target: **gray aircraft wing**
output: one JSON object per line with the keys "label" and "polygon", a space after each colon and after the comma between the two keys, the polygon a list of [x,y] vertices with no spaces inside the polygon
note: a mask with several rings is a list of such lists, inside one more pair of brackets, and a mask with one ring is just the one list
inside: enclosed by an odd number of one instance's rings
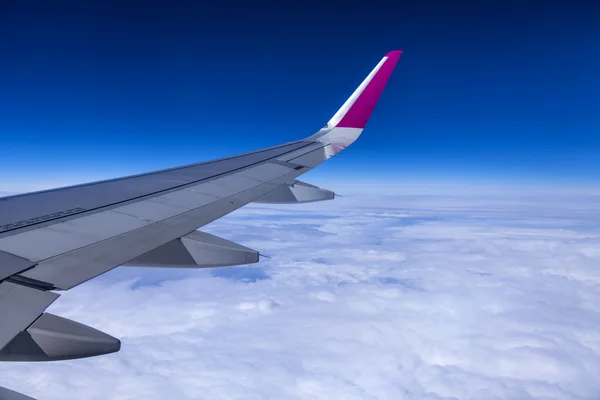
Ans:
{"label": "gray aircraft wing", "polygon": [[45,312],[46,308],[58,298],[60,291],[67,290],[121,265],[164,267],[209,267],[239,265],[258,262],[258,252],[227,240],[196,230],[249,203],[298,203],[333,199],[333,192],[298,181],[298,177],[344,149],[358,138],[366,124],[402,52],[393,50],[383,58],[324,128],[306,139],[231,157],[133,176],[0,198],[0,361],[48,361],[88,357],[119,351],[119,340],[85,325]]}
{"label": "gray aircraft wing", "polygon": [[2,387],[0,387],[0,399],[3,400],[35,400],[35,399],[16,392],[12,391]]}

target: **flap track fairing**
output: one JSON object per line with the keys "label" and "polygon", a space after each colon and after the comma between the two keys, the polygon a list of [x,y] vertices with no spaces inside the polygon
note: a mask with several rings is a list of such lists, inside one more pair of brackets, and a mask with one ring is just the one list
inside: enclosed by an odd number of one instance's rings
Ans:
{"label": "flap track fairing", "polygon": [[335,199],[335,193],[326,189],[323,189],[297,180],[293,185],[283,185],[264,196],[254,201],[254,203],[273,204],[294,204],[330,200]]}

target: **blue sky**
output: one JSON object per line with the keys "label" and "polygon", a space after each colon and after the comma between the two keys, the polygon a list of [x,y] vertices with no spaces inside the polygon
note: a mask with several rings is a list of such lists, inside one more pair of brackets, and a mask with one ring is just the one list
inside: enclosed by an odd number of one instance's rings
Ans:
{"label": "blue sky", "polygon": [[0,178],[3,183],[59,184],[129,174],[230,155],[308,136],[321,127],[386,52],[398,48],[406,50],[362,138],[344,154],[309,174],[315,180],[459,183],[500,183],[593,186],[600,182],[600,76],[600,54],[596,45],[600,39],[600,6],[595,2],[458,2],[347,3],[343,5],[284,5],[279,2],[213,5],[181,2],[85,2],[12,2],[5,3],[0,10],[0,40],[2,89],[0,93]]}

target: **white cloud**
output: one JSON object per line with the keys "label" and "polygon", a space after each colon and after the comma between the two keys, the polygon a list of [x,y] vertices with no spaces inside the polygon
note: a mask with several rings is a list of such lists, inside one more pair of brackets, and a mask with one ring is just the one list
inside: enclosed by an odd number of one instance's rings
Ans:
{"label": "white cloud", "polygon": [[120,353],[90,359],[51,363],[1,363],[0,384],[41,399],[370,399],[595,399],[600,398],[600,268],[600,203],[594,197],[492,197],[415,195],[400,197],[359,197],[294,207],[251,206],[211,225],[207,230],[261,251],[273,257],[254,266],[195,271],[119,268],[62,295],[49,311],[90,325],[123,339]]}

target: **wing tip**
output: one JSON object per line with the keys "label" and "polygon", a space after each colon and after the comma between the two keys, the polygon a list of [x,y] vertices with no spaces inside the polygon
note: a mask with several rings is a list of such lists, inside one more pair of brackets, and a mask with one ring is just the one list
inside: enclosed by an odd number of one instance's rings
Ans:
{"label": "wing tip", "polygon": [[363,83],[332,119],[334,123],[331,123],[332,126],[364,129],[376,104],[379,100],[380,96],[395,68],[403,51],[401,50],[393,50],[388,52]]}
{"label": "wing tip", "polygon": [[396,57],[400,57],[404,51],[402,50],[393,50],[389,52],[384,56],[389,58]]}

